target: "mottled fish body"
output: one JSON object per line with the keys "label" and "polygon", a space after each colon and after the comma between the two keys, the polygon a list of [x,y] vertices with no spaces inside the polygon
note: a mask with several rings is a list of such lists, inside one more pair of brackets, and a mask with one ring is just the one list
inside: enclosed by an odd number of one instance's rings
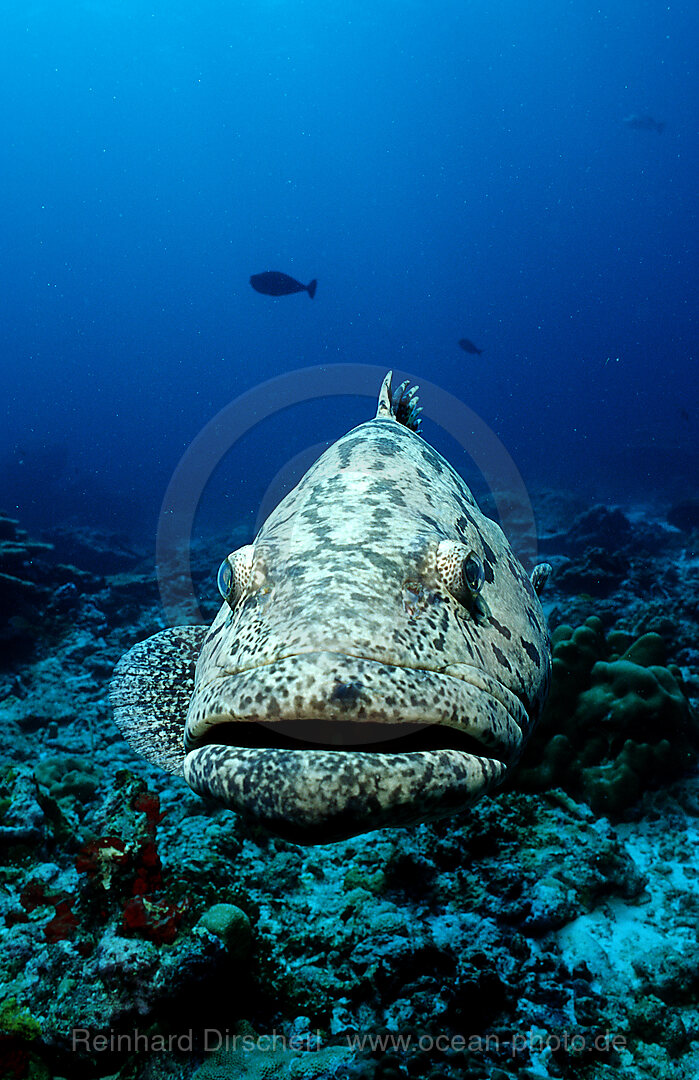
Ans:
{"label": "mottled fish body", "polygon": [[275,271],[268,271],[258,274],[252,275],[250,279],[251,286],[258,292],[262,294],[277,297],[306,291],[312,299],[315,295],[317,286],[317,280],[312,280],[307,286],[284,273]]}
{"label": "mottled fish body", "polygon": [[419,435],[415,391],[391,393],[390,373],[382,388],[376,417],[349,432],[328,449],[267,519],[254,542],[226,557],[218,579],[226,599],[211,627],[175,627],[135,646],[120,662],[110,691],[118,724],[139,753],[184,777],[191,788],[300,843],[326,842],[384,826],[414,823],[460,812],[504,776],[517,759],[545,701],[550,675],[550,639],[536,590],[546,575],[538,569],[533,584],[515,557],[498,525],[481,513],[463,479]]}

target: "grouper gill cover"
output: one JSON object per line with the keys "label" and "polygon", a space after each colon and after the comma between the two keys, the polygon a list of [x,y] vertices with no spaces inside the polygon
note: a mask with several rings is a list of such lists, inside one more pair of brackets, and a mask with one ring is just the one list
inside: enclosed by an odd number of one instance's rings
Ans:
{"label": "grouper gill cover", "polygon": [[376,417],[348,432],[326,451],[267,519],[253,543],[226,556],[218,576],[224,602],[212,626],[173,627],[137,644],[119,661],[111,687],[112,706],[123,734],[141,755],[183,778],[197,793],[213,798],[280,835],[302,843],[327,842],[381,827],[411,824],[460,812],[500,780],[515,763],[540,713],[548,691],[551,665],[548,631],[537,593],[547,574],[537,566],[530,579],[514,555],[500,527],[481,512],[461,476],[420,436],[417,397],[405,384],[392,392],[390,372],[381,388]]}

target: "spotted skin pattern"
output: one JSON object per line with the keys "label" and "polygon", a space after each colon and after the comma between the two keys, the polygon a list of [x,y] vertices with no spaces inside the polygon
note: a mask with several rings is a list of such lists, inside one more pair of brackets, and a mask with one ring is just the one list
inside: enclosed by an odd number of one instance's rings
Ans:
{"label": "spotted skin pattern", "polygon": [[[326,451],[269,517],[245,557],[250,569],[232,601],[224,603],[200,647],[180,748],[184,778],[200,794],[214,797],[279,834],[303,843],[325,842],[386,825],[408,824],[461,811],[500,779],[517,760],[548,693],[551,660],[548,632],[538,596],[498,525],[481,513],[464,481],[439,454],[393,414],[389,373],[381,391],[377,416],[349,432]],[[177,669],[164,638],[153,652],[151,688],[144,707],[144,678],[140,669],[136,691],[129,652],[117,668],[112,690],[116,717],[126,736],[144,752],[143,716],[155,716]],[[454,550],[476,558],[483,567],[476,595],[453,589]],[[156,657],[160,650],[168,675],[161,681]],[[192,655],[181,655],[181,664],[191,667]]]}

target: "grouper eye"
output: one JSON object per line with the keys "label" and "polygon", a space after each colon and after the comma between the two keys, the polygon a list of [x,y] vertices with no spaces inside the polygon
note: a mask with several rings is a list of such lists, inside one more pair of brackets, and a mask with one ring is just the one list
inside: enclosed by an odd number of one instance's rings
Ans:
{"label": "grouper eye", "polygon": [[438,546],[436,556],[437,570],[448,591],[462,604],[469,606],[481,591],[485,578],[484,566],[481,559],[476,552],[462,544],[452,541],[442,541]]}
{"label": "grouper eye", "polygon": [[479,594],[485,579],[485,574],[483,565],[480,559],[474,553],[470,553],[463,561],[462,566],[462,572],[465,583],[470,592],[474,595]]}
{"label": "grouper eye", "polygon": [[231,567],[227,557],[222,563],[219,569],[217,577],[217,584],[219,592],[224,599],[228,599],[231,588],[233,576]]}
{"label": "grouper eye", "polygon": [[229,554],[220,566],[217,577],[217,584],[220,594],[233,610],[245,589],[249,586],[252,574],[253,552],[253,545],[247,545]]}

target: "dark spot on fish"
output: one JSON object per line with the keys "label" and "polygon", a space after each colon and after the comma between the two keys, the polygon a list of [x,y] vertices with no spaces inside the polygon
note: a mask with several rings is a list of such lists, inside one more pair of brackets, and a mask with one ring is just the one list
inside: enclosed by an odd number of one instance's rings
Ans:
{"label": "dark spot on fish", "polygon": [[529,576],[525,574],[521,579],[521,583],[527,592],[530,596],[538,598],[538,595]]}
{"label": "dark spot on fish", "polygon": [[541,661],[540,655],[533,643],[521,637],[521,642],[524,649],[528,655],[536,665],[539,668]]}
{"label": "dark spot on fish", "polygon": [[460,506],[461,511],[461,515],[457,520],[456,525],[458,529],[466,530],[468,524],[474,526],[474,521],[473,517],[463,504]]}
{"label": "dark spot on fish", "polygon": [[529,578],[518,564],[514,560],[508,552],[507,559],[507,565],[514,578],[522,585],[526,588],[527,584],[531,587],[531,583]]}
{"label": "dark spot on fish", "polygon": [[495,553],[485,540],[482,539],[482,545],[485,558],[492,564],[497,564],[497,558]]}
{"label": "dark spot on fish", "polygon": [[491,644],[492,650],[499,663],[509,671],[513,670],[507,658],[497,645]]}
{"label": "dark spot on fish", "polygon": [[494,583],[494,573],[490,562],[484,558],[483,563],[484,578],[486,582],[490,583]]}
{"label": "dark spot on fish", "polygon": [[441,476],[444,471],[442,460],[428,446],[421,446],[421,452],[423,460],[436,474]]}
{"label": "dark spot on fish", "polygon": [[340,460],[340,463],[343,468],[347,468],[349,466],[351,459],[351,448],[341,442],[338,446],[338,456]]}
{"label": "dark spot on fish", "polygon": [[376,448],[377,452],[387,457],[392,457],[396,455],[397,451],[397,447],[393,439],[389,438],[382,438],[376,441]]}
{"label": "dark spot on fish", "polygon": [[488,621],[502,636],[508,640],[510,640],[512,635],[510,629],[502,624],[491,615],[488,617]]}

